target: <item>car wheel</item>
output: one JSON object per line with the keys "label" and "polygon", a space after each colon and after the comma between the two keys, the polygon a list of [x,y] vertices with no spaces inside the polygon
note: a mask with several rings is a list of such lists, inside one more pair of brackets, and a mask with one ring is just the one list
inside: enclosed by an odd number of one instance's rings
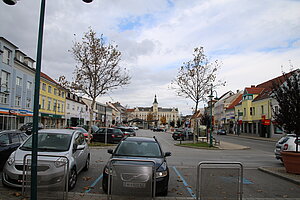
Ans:
{"label": "car wheel", "polygon": [[85,168],[84,166],[83,170],[86,171],[89,169],[90,163],[90,155],[88,155],[88,157],[86,161]]}
{"label": "car wheel", "polygon": [[166,187],[166,189],[158,194],[160,196],[167,196],[168,194],[168,187]]}
{"label": "car wheel", "polygon": [[75,167],[74,166],[71,170],[70,176],[69,179],[68,187],[70,187],[67,189],[71,190],[74,189],[75,186],[77,181],[77,172]]}

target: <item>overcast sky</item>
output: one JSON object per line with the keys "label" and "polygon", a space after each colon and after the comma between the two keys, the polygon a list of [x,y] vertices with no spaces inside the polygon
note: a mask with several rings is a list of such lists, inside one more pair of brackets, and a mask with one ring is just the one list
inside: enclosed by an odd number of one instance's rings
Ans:
{"label": "overcast sky", "polygon": [[[217,60],[223,62],[217,78],[227,82],[226,86],[218,88],[217,92],[219,96],[229,90],[233,91],[240,90],[252,85],[256,85],[280,75],[282,70],[288,72],[292,63],[295,69],[300,67],[300,1],[296,0],[96,0],[88,5],[79,0],[48,0],[46,4],[46,13],[43,50],[42,71],[56,79],[61,75],[65,75],[71,79],[75,64],[74,60],[69,52],[75,39],[80,40],[89,27],[95,30],[99,36],[103,34],[108,41],[118,45],[122,55],[121,66],[126,67],[129,71],[132,78],[129,86],[113,91],[110,95],[98,98],[99,102],[112,101],[119,101],[122,105],[131,107],[140,106],[152,106],[155,93],[160,107],[178,107],[181,114],[190,114],[194,105],[193,101],[176,96],[175,91],[169,89],[170,83],[175,77],[182,63],[191,60],[194,47],[203,46],[206,54],[212,61]],[[19,49],[32,58],[36,59],[37,36],[40,5],[39,0],[21,0],[14,6],[9,6],[0,1],[0,36],[4,37],[16,45]]]}

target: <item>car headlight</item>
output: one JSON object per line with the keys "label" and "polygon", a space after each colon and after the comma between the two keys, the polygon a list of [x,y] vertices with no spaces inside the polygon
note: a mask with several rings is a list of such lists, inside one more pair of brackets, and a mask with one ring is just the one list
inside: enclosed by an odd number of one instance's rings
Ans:
{"label": "car headlight", "polygon": [[166,170],[164,171],[162,171],[156,172],[156,178],[160,178],[164,177],[168,175],[168,171]]}
{"label": "car headlight", "polygon": [[68,162],[67,158],[61,157],[57,159],[54,164],[56,167],[60,167],[66,165]]}
{"label": "car headlight", "polygon": [[14,162],[15,160],[13,155],[11,158],[10,156],[8,160],[7,161],[8,165],[12,165]]}

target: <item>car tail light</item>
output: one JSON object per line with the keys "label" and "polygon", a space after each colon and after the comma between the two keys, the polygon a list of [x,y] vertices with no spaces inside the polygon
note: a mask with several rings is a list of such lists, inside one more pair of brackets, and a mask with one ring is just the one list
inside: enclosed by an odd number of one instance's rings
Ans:
{"label": "car tail light", "polygon": [[114,136],[116,135],[112,134],[112,138],[116,137]]}
{"label": "car tail light", "polygon": [[287,150],[288,148],[288,144],[284,144],[283,150]]}

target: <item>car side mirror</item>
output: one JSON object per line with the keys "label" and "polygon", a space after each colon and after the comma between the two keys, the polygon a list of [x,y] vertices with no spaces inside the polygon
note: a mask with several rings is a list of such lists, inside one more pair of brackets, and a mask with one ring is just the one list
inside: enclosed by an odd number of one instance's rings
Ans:
{"label": "car side mirror", "polygon": [[77,150],[84,150],[85,146],[86,145],[78,145],[76,149]]}
{"label": "car side mirror", "polygon": [[112,149],[108,149],[107,151],[109,154],[113,154],[113,150]]}
{"label": "car side mirror", "polygon": [[171,152],[165,152],[165,153],[164,157],[168,157],[171,156]]}

